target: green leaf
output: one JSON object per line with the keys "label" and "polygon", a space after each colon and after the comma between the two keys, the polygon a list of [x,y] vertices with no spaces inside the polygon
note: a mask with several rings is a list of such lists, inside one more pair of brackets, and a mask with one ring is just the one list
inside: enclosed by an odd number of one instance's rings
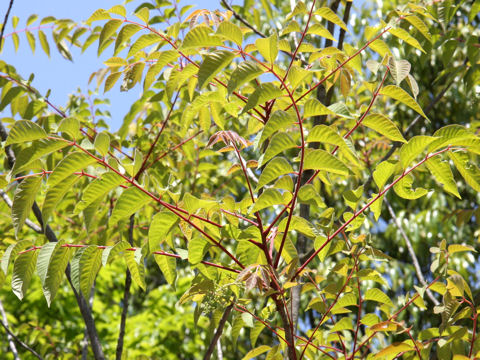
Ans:
{"label": "green leaf", "polygon": [[371,288],[366,291],[363,297],[364,300],[369,300],[388,305],[393,306],[393,304],[391,300],[384,292],[377,288]]}
{"label": "green leaf", "polygon": [[46,194],[42,209],[42,215],[43,223],[47,224],[51,216],[56,208],[58,204],[64,197],[67,193],[72,191],[73,186],[81,177],[74,175],[62,181],[54,186],[49,186]]}
{"label": "green leaf", "polygon": [[325,125],[317,125],[310,131],[307,137],[306,142],[316,142],[325,143],[337,146],[341,148],[348,148],[348,147],[345,141],[332,127]]}
{"label": "green leaf", "polygon": [[216,30],[216,35],[219,35],[233,42],[239,46],[241,46],[243,41],[243,35],[241,29],[236,25],[229,21],[222,21],[218,27],[217,32]]}
{"label": "green leaf", "polygon": [[17,120],[14,125],[10,131],[6,141],[5,145],[7,145],[26,142],[44,138],[48,136],[44,129],[35,123],[31,121],[27,120]]}
{"label": "green leaf", "polygon": [[314,204],[322,208],[323,208],[327,207],[325,203],[323,202],[322,197],[315,188],[312,184],[307,184],[302,186],[299,190],[298,195],[298,200],[303,203],[310,204]]}
{"label": "green leaf", "polygon": [[209,243],[206,239],[199,237],[193,237],[188,243],[188,261],[192,264],[197,264],[203,260],[203,257],[208,247]]}
{"label": "green leaf", "polygon": [[42,48],[48,57],[50,57],[50,49],[49,44],[47,38],[45,34],[42,30],[39,30],[38,33],[39,40]]}
{"label": "green leaf", "polygon": [[248,98],[247,104],[245,106],[241,114],[245,113],[257,106],[258,104],[262,104],[270,100],[278,98],[283,95],[283,91],[273,83],[265,83],[258,86],[255,90]]}
{"label": "green leaf", "polygon": [[115,246],[110,246],[105,248],[102,254],[102,265],[105,266],[113,261],[114,257],[123,252],[127,249],[131,247],[131,246],[127,241],[123,240],[113,245]]}
{"label": "green leaf", "polygon": [[[289,227],[289,231],[294,230],[298,231],[305,235],[309,237],[314,238],[318,235],[316,230],[314,226],[310,222],[304,218],[299,216],[293,215]],[[285,230],[288,219],[286,216],[281,222],[278,227],[278,232],[284,232]]]}
{"label": "green leaf", "polygon": [[104,93],[110,90],[115,84],[123,73],[124,72],[114,72],[109,75],[105,81],[104,89]]}
{"label": "green leaf", "polygon": [[150,34],[144,34],[139,37],[133,44],[130,48],[128,52],[127,57],[135,56],[139,51],[143,50],[147,47],[162,41],[162,39],[159,35],[152,33],[148,33]]}
{"label": "green leaf", "polygon": [[373,178],[375,182],[379,189],[379,190],[383,189],[384,186],[388,180],[392,175],[395,169],[397,163],[396,162],[388,161],[384,161],[377,165],[377,166],[374,172],[373,173]]}
{"label": "green leaf", "polygon": [[115,67],[127,66],[128,65],[128,61],[125,59],[121,57],[116,57],[114,56],[103,62],[106,66],[112,67],[116,68]]}
{"label": "green leaf", "polygon": [[411,68],[411,64],[406,60],[397,60],[392,57],[391,56],[388,60],[388,65],[392,76],[395,81],[397,86],[399,86],[402,81],[407,77],[410,72]]}
{"label": "green leaf", "polygon": [[306,118],[314,116],[329,115],[334,115],[335,113],[320,102],[319,100],[315,99],[308,99],[304,106],[304,117]]}
{"label": "green leaf", "polygon": [[147,7],[143,7],[141,8],[135,12],[135,16],[136,16],[141,20],[147,25],[148,25],[149,21],[149,8]]}
{"label": "green leaf", "polygon": [[37,274],[40,278],[42,285],[44,284],[47,272],[51,257],[56,247],[61,245],[65,243],[64,239],[57,242],[50,242],[43,245],[39,252],[37,260],[36,268]]}
{"label": "green leaf", "polygon": [[448,146],[463,146],[469,142],[465,142],[471,139],[478,139],[476,135],[463,126],[455,124],[451,124],[441,128],[436,131],[433,135],[437,139],[430,144],[429,143],[428,152],[433,152],[441,148]]}
{"label": "green leaf", "polygon": [[266,189],[258,198],[253,206],[251,210],[253,213],[274,205],[282,204],[284,203],[284,199],[281,192],[275,189]]}
{"label": "green leaf", "polygon": [[88,166],[96,162],[96,160],[92,157],[83,152],[72,152],[65,156],[57,165],[49,177],[47,183],[48,187],[53,187],[63,181],[70,176],[75,172],[82,170]]}
{"label": "green leaf", "polygon": [[330,331],[333,332],[348,330],[353,330],[353,321],[351,318],[347,317],[344,317],[337,321],[333,327]]}
{"label": "green leaf", "polygon": [[415,200],[427,194],[429,192],[423,188],[416,188],[414,191],[412,187],[414,179],[412,175],[408,173],[408,175],[404,177],[398,182],[394,186],[394,190],[397,195],[405,199]]}
{"label": "green leaf", "polygon": [[284,130],[288,127],[293,125],[296,119],[288,113],[284,111],[278,110],[273,113],[264,128],[262,132],[260,140],[258,146],[259,146],[269,137],[276,132],[280,130]]}
{"label": "green leaf", "polygon": [[225,50],[219,50],[210,53],[206,55],[198,71],[198,87],[201,89],[206,85],[224,68],[229,65],[235,56],[235,54],[229,51]]}
{"label": "green leaf", "polygon": [[148,235],[149,250],[154,251],[158,249],[160,244],[161,244],[165,241],[168,234],[177,221],[179,217],[173,213],[169,211],[162,211],[155,214],[149,228]]}
{"label": "green leaf", "polygon": [[380,90],[380,94],[390,97],[404,104],[412,109],[424,117],[427,118],[427,117],[419,105],[406,91],[399,87],[394,85],[389,85],[384,87]]}
{"label": "green leaf", "polygon": [[472,246],[460,244],[453,244],[448,246],[448,253],[451,254],[459,252],[476,252],[476,251]]}
{"label": "green leaf", "polygon": [[85,189],[81,200],[76,206],[74,212],[77,214],[86,208],[95,201],[107,195],[110,191],[114,189],[124,182],[124,179],[118,175],[112,172],[105,172],[101,177],[96,179],[89,184]]}
{"label": "green leaf", "polygon": [[[62,247],[62,243],[58,242],[48,258],[48,268],[43,281],[42,286],[43,292],[47,302],[47,303],[50,308],[51,303],[54,298],[59,287],[60,287],[61,281],[65,273],[66,268],[75,249],[68,247]],[[37,270],[38,268],[38,262],[42,254],[40,253],[37,260]]]}
{"label": "green leaf", "polygon": [[135,34],[142,29],[142,27],[138,25],[134,24],[127,24],[120,30],[116,38],[114,49],[114,55],[117,55],[124,47],[123,45]]}
{"label": "green leaf", "polygon": [[323,7],[315,11],[315,14],[318,15],[340,27],[346,31],[348,32],[348,29],[345,23],[340,19],[336,13],[332,11],[329,7]]}
{"label": "green leaf", "polygon": [[27,31],[26,30],[25,34],[27,38],[27,40],[29,44],[33,54],[35,53],[36,43],[35,37],[33,36],[31,32]]}
{"label": "green leaf", "polygon": [[177,60],[179,55],[177,51],[173,50],[168,50],[161,52],[157,52],[158,56],[157,60],[148,70],[145,76],[144,91],[148,89],[155,80],[159,73],[164,69],[166,65],[173,62]]}
{"label": "green leaf", "polygon": [[392,27],[388,31],[393,35],[404,41],[408,44],[418,49],[424,53],[426,53],[418,41],[414,38],[405,30],[403,28],[397,27],[396,28]]}
{"label": "green leaf", "polygon": [[126,10],[124,6],[120,5],[116,5],[114,6],[108,10],[108,13],[111,13],[122,16],[122,17],[126,17]]}
{"label": "green leaf", "polygon": [[266,345],[262,345],[258,347],[249,351],[242,359],[243,360],[249,360],[258,356],[259,355],[264,353],[270,350],[271,348],[271,347]]}
{"label": "green leaf", "polygon": [[142,249],[139,248],[134,251],[124,251],[124,257],[125,261],[133,279],[137,285],[145,291],[146,290],[145,275],[145,267],[143,261]]}
{"label": "green leaf", "polygon": [[72,139],[78,139],[80,136],[80,124],[78,120],[78,119],[71,117],[67,117],[62,120],[59,125],[57,129],[57,133],[63,132],[68,134]]}
{"label": "green leaf", "polygon": [[310,169],[317,170],[322,170],[341,175],[348,175],[349,170],[347,166],[342,162],[332,155],[324,150],[319,149],[317,150],[310,151],[305,154],[304,163],[304,169],[306,170]]}
{"label": "green leaf", "polygon": [[87,20],[86,22],[89,26],[92,22],[96,21],[107,20],[111,18],[109,13],[104,9],[97,9]]}
{"label": "green leaf", "polygon": [[480,192],[480,169],[475,165],[470,162],[467,154],[458,152],[452,153],[454,152],[448,152],[448,156],[452,159],[456,168],[465,180],[475,191]]}
{"label": "green leaf", "polygon": [[293,172],[293,168],[285,158],[281,157],[277,157],[268,163],[260,176],[258,181],[257,190],[267,184],[283,175],[288,174]]}
{"label": "green leaf", "polygon": [[166,281],[172,286],[175,282],[177,273],[176,264],[176,259],[177,258],[164,255],[155,254],[154,257],[157,264],[162,272],[164,276]]}
{"label": "green leaf", "polygon": [[84,250],[80,258],[79,265],[79,279],[80,289],[83,294],[85,298],[88,298],[92,287],[95,280],[96,276],[102,265],[102,257],[103,251],[96,246],[87,246]]}
{"label": "green leaf", "polygon": [[98,133],[95,138],[94,145],[95,148],[102,156],[103,157],[108,154],[108,153],[110,146],[110,137],[107,133],[103,132],[102,133]]}
{"label": "green leaf", "polygon": [[404,17],[407,21],[425,37],[428,41],[432,42],[432,38],[427,25],[418,17],[414,15],[409,15]]}
{"label": "green leaf", "polygon": [[185,37],[181,49],[209,47],[221,46],[222,44],[221,37],[217,35],[212,35],[213,30],[204,24],[197,26],[190,30]]}
{"label": "green leaf", "polygon": [[374,359],[386,359],[384,358],[392,359],[396,358],[401,354],[406,353],[410,351],[415,351],[415,348],[405,343],[396,342],[387,346],[376,354],[375,353]]}
{"label": "green leaf", "polygon": [[233,71],[227,86],[227,91],[230,96],[234,92],[242,85],[254,79],[260,75],[264,73],[264,72],[255,62],[251,61],[246,61],[239,64],[234,71]]}
{"label": "green leaf", "polygon": [[38,15],[37,14],[33,14],[29,16],[26,22],[26,26],[28,27],[29,26],[38,19]]}
{"label": "green leaf", "polygon": [[398,141],[406,143],[407,142],[404,138],[402,134],[393,122],[382,114],[370,114],[363,119],[362,123],[363,125],[372,129],[383,135],[389,139],[393,141]]}
{"label": "green leaf", "polygon": [[278,35],[274,34],[267,38],[260,38],[255,41],[255,44],[259,52],[263,57],[266,61],[272,64],[275,62],[279,50],[278,45]]}
{"label": "green leaf", "polygon": [[252,345],[250,346],[255,346],[255,345],[260,334],[265,327],[265,326],[262,322],[258,321],[256,321],[254,325],[254,328],[250,330],[250,341]]}
{"label": "green leaf", "polygon": [[19,47],[19,43],[20,39],[19,38],[18,33],[14,32],[11,36],[15,50],[15,52],[17,52]]}
{"label": "green leaf", "polygon": [[436,179],[439,182],[443,185],[444,189],[454,195],[461,200],[461,197],[458,191],[450,166],[447,162],[443,162],[437,157],[431,157],[426,163],[426,165],[429,170]]}
{"label": "green leaf", "polygon": [[[384,196],[381,196],[381,197],[371,204],[370,209],[373,213],[376,221],[378,221],[379,218],[381,214],[381,212],[383,201]],[[375,193],[372,193],[371,197],[372,198],[368,200],[368,203],[377,196],[379,195]]]}
{"label": "green leaf", "polygon": [[14,263],[14,267],[13,271],[11,284],[12,288],[12,292],[21,300],[23,299],[30,283],[32,276],[35,271],[36,262],[37,262],[38,251],[31,251],[19,255],[16,259]]}
{"label": "green leaf", "polygon": [[116,224],[120,220],[133,214],[151,201],[152,201],[152,198],[137,188],[135,187],[131,187],[123,191],[116,203],[109,221],[110,224]]}
{"label": "green leaf", "polygon": [[97,52],[97,56],[100,56],[101,54],[110,43],[111,38],[116,32],[119,27],[123,24],[123,20],[117,19],[113,19],[109,21],[103,26],[103,27],[101,31],[99,39],[99,43]]}
{"label": "green leaf", "polygon": [[17,255],[17,254],[25,249],[30,247],[34,245],[33,241],[29,240],[21,240],[17,242],[8,246],[3,255],[1,261],[1,270],[5,273],[3,274],[7,275],[8,269],[9,264],[12,258],[14,262]]}
{"label": "green leaf", "polygon": [[271,159],[280,153],[291,148],[295,148],[297,145],[295,141],[285,132],[279,132],[274,135],[271,140],[267,148],[263,157],[258,165],[259,167],[263,164],[267,163]]}
{"label": "green leaf", "polygon": [[15,230],[15,236],[17,236],[30,212],[30,211],[35,200],[36,195],[40,188],[42,181],[42,176],[35,176],[24,179],[17,187],[15,191],[14,196],[11,212],[12,216],[12,220]]}
{"label": "green leaf", "polygon": [[403,169],[405,169],[412,164],[413,160],[422,153],[429,144],[433,142],[436,138],[428,136],[419,135],[412,138],[405,144],[401,147],[400,152],[400,161],[402,165]]}
{"label": "green leaf", "polygon": [[336,41],[335,37],[333,36],[329,30],[320,24],[311,24],[308,29],[307,34],[314,34],[333,41]]}

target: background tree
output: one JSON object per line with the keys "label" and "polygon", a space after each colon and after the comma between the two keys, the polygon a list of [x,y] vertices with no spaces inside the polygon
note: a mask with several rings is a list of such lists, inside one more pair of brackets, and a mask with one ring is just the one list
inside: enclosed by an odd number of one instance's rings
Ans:
{"label": "background tree", "polygon": [[[472,358],[478,356],[477,315],[476,222],[480,172],[476,164],[480,143],[477,134],[479,47],[478,42],[479,2],[387,3],[383,9],[355,8],[350,1],[285,2],[268,0],[233,6],[223,0],[224,11],[196,10],[161,1],[139,4],[131,16],[121,4],[97,11],[85,22],[29,17],[25,27],[8,36],[17,48],[23,33],[34,51],[37,39],[45,53],[55,46],[66,59],[72,58],[70,49],[98,45],[98,54],[112,52],[105,68],[91,75],[101,93],[118,86],[124,91],[140,86],[143,94],[131,107],[118,131],[109,132],[102,95],[74,93],[65,107],[59,107],[35,89],[33,78],[25,81],[13,66],[0,61],[1,110],[5,114],[0,127],[4,151],[2,203],[3,254],[0,275],[7,284],[0,294],[5,311],[2,322],[9,336],[0,345],[14,359],[18,353],[40,357],[149,358],[252,358],[262,356],[269,359],[386,358]],[[50,41],[45,35],[45,28],[53,33]]]}

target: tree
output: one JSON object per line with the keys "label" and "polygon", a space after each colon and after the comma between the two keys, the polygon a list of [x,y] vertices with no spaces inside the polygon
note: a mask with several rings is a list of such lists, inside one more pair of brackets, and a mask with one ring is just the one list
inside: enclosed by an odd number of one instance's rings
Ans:
{"label": "tree", "polygon": [[[477,283],[474,227],[461,225],[476,222],[480,172],[475,162],[480,151],[477,122],[480,49],[474,31],[479,22],[480,2],[385,3],[380,19],[369,8],[356,12],[349,1],[298,2],[245,0],[242,7],[223,2],[224,10],[193,10],[163,1],[139,3],[131,17],[122,4],[96,11],[84,24],[64,19],[47,18],[39,21],[53,30],[50,42],[41,27],[34,29],[35,16],[28,19],[26,28],[10,35],[17,48],[22,31],[33,50],[37,36],[44,51],[49,53],[52,42],[66,59],[72,58],[70,49],[98,45],[98,55],[108,50],[113,55],[93,77],[104,94],[117,85],[124,91],[141,86],[143,94],[131,107],[118,131],[112,132],[83,95],[73,95],[64,108],[59,107],[34,88],[33,79],[24,80],[11,65],[0,61],[1,111],[11,110],[0,126],[4,152],[2,206],[3,255],[0,274],[23,303],[13,301],[9,290],[1,293],[9,315],[1,321],[11,338],[0,345],[13,356],[18,350],[47,357],[62,355],[104,357],[213,358],[321,359],[389,358],[471,358],[479,356]],[[32,335],[22,327],[32,309],[44,306],[34,291],[40,289],[59,322],[75,318],[59,328]],[[52,327],[52,319],[42,318],[35,330]],[[75,299],[82,318],[69,305]],[[90,346],[79,344],[84,335]],[[45,341],[51,331],[55,340]],[[110,324],[118,320],[119,331]]]}

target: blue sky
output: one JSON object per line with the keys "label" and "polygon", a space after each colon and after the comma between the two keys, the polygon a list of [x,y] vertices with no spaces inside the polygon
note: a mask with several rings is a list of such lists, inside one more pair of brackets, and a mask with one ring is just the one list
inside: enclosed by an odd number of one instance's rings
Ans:
{"label": "blue sky", "polygon": [[[19,74],[26,79],[32,73],[36,74],[33,84],[43,95],[51,88],[50,100],[55,104],[61,106],[65,106],[69,94],[76,92],[79,87],[85,93],[88,88],[93,90],[95,86],[88,86],[88,79],[90,74],[105,66],[101,63],[111,57],[112,53],[111,49],[107,49],[99,59],[96,54],[97,46],[93,45],[83,54],[77,49],[72,49],[73,62],[66,61],[51,45],[51,58],[46,57],[37,40],[37,50],[32,54],[24,34],[20,34],[20,49],[15,52],[11,38],[6,39],[3,51],[0,55],[1,59],[14,66]],[[93,0],[76,1],[54,0],[31,1],[25,0],[16,0],[11,11],[10,18],[4,33],[9,34],[12,30],[11,18],[16,15],[20,20],[16,30],[25,28],[25,22],[30,15],[37,14],[40,19],[46,16],[54,16],[58,18],[68,18],[78,21],[86,20],[94,11],[100,8],[108,9],[121,1]],[[120,127],[124,115],[128,110],[130,105],[139,97],[141,87],[137,86],[128,92],[120,92],[118,84],[104,96],[111,100],[110,111],[112,115],[110,126],[114,130]],[[200,8],[213,9],[221,8],[218,0],[183,0],[180,5],[197,4],[196,9]],[[0,11],[2,19],[7,9],[7,1],[2,1]],[[140,2],[134,2],[127,5],[127,11],[131,12]],[[47,30],[47,36],[51,36]],[[103,97],[102,92],[98,96]]]}

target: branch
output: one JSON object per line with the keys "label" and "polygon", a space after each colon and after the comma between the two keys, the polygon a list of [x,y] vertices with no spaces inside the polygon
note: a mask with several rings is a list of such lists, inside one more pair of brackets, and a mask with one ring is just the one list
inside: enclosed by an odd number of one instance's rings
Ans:
{"label": "branch", "polygon": [[[38,233],[43,234],[42,228],[30,220],[28,219],[26,219],[25,224],[33,230]],[[12,200],[10,198],[7,193],[2,190],[0,190],[0,195],[3,199],[9,208],[11,208],[13,204]]]}
{"label": "branch", "polygon": [[2,49],[4,33],[8,20],[10,12],[12,8],[14,1],[15,0],[10,0],[10,2],[7,11],[5,15],[0,34],[0,50]]}
{"label": "branch", "polygon": [[36,357],[41,360],[44,358],[29,346],[18,338],[15,334],[13,334],[9,328],[5,312],[3,306],[2,302],[0,300],[0,312],[2,316],[2,319],[0,319],[0,323],[4,328],[7,333],[8,342],[14,356],[14,360],[19,360],[20,358],[14,343],[12,339],[16,341],[18,344],[31,353]]}
{"label": "branch", "polygon": [[[68,266],[65,272],[67,278],[73,291],[84,320],[86,327],[88,331],[92,349],[96,360],[104,360],[105,358],[92,315],[90,308],[82,295],[78,293],[73,285],[70,273],[70,267]],[[34,202],[32,208],[34,214],[41,227],[42,231],[50,242],[59,242],[55,234],[49,225],[43,223],[43,218],[42,213],[36,202]],[[15,155],[10,146],[5,148],[5,152],[7,156],[8,163],[11,168],[15,162]],[[5,141],[8,135],[5,128],[0,121],[0,135],[1,141]]]}
{"label": "branch", "polygon": [[[126,321],[129,303],[130,295],[130,290],[132,281],[130,272],[127,266],[126,273],[125,284],[122,305],[123,306],[121,316],[119,333],[117,342],[116,353],[116,360],[122,360],[122,356],[124,343],[125,331]],[[128,237],[128,241],[132,247],[133,245],[133,240],[134,218],[134,213],[130,217]]]}
{"label": "branch", "polygon": [[4,309],[1,300],[0,301],[0,308],[1,318],[0,320],[2,323],[7,332],[7,337],[8,343],[15,360],[20,360],[20,358],[14,342],[14,336],[7,330],[9,330],[8,325],[8,320]]}
{"label": "branch", "polygon": [[234,17],[246,26],[251,29],[254,33],[263,38],[266,38],[267,36],[258,30],[245,19],[239,14],[224,0],[222,0],[221,3],[223,5],[230,11],[232,12]]}
{"label": "branch", "polygon": [[211,357],[215,348],[216,344],[220,337],[223,331],[226,322],[233,308],[233,304],[230,304],[225,310],[214,335],[214,336],[211,341],[203,360],[210,360]]}
{"label": "branch", "polygon": [[[417,277],[422,286],[426,286],[427,284],[423,275],[419,262],[417,258],[411,242],[406,233],[395,213],[394,210],[388,200],[385,197],[384,201],[389,211],[392,218],[405,241],[406,245],[414,266]],[[438,306],[440,304],[438,300],[434,297],[432,292],[427,288],[426,292],[428,296],[434,304],[434,305]]]}

